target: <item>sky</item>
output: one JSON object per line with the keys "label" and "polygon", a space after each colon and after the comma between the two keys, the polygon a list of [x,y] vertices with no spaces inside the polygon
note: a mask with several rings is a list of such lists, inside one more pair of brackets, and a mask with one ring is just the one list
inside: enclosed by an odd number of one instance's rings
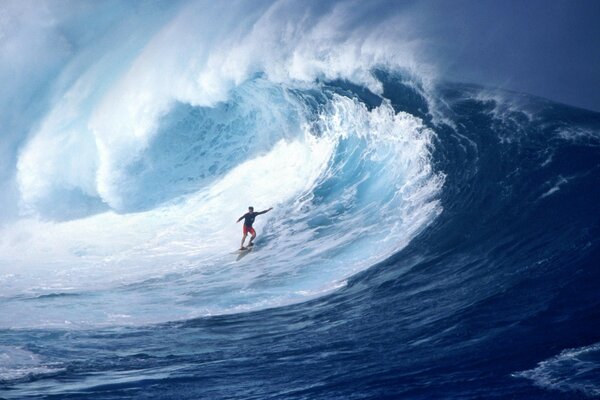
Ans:
{"label": "sky", "polygon": [[[424,42],[423,50],[438,68],[440,76],[450,80],[475,83],[528,93],[560,102],[600,112],[600,1],[594,0],[450,0],[414,1],[411,11],[418,34]],[[393,7],[406,7],[394,1]]]}

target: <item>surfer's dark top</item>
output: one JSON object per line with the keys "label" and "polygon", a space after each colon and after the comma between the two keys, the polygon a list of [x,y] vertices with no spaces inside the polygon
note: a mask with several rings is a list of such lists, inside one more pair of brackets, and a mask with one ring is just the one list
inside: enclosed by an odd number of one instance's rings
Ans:
{"label": "surfer's dark top", "polygon": [[245,216],[241,217],[244,218],[244,226],[251,228],[256,216],[260,214],[259,212],[249,212],[243,215]]}

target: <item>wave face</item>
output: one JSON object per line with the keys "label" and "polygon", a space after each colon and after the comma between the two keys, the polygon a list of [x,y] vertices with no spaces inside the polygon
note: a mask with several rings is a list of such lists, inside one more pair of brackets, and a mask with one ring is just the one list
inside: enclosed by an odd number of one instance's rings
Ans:
{"label": "wave face", "polygon": [[[41,10],[10,4],[6,13],[27,14],[32,22],[21,27],[6,25],[2,53],[38,38],[37,67],[25,51],[13,63],[24,66],[27,77],[0,70],[9,83],[2,101],[13,104],[14,113],[0,116],[8,129],[2,138],[1,204],[8,205],[0,216],[0,385],[3,397],[170,398],[482,398],[564,398],[599,395],[598,371],[600,254],[600,115],[525,95],[433,79],[431,68],[417,61],[413,41],[388,40],[407,27],[400,15],[362,20],[355,15],[373,15],[375,6],[350,3],[297,4],[286,2],[221,3],[177,2],[128,5],[107,3],[66,11],[56,4]],[[258,240],[252,253],[237,254],[242,227],[234,222],[250,206],[274,210],[257,218]]]}

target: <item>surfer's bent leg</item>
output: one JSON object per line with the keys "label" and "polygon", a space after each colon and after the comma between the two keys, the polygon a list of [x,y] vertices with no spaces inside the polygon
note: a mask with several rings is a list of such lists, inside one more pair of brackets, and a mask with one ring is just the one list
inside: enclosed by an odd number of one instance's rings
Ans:
{"label": "surfer's bent leg", "polygon": [[243,229],[243,235],[241,243],[241,245],[240,249],[243,249],[244,247],[244,243],[248,233],[248,229],[244,224]]}

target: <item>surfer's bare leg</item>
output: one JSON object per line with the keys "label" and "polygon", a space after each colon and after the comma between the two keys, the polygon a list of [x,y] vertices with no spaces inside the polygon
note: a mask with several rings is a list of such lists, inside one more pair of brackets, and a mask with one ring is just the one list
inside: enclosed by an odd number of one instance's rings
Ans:
{"label": "surfer's bare leg", "polygon": [[247,234],[243,234],[242,241],[241,240],[241,245],[240,249],[244,249],[244,243],[247,236]]}
{"label": "surfer's bare leg", "polygon": [[253,233],[249,242],[249,246],[252,246],[253,244],[254,239],[256,238],[256,233],[254,233],[254,235]]}

